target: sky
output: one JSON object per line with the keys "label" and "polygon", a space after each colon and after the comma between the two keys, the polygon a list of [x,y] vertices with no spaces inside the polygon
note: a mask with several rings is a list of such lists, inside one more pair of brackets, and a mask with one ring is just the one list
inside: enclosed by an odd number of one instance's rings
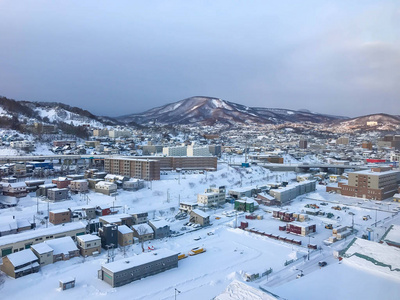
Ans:
{"label": "sky", "polygon": [[61,102],[86,109],[95,114],[114,117],[143,111],[194,96],[210,96],[254,107],[305,109],[315,112],[353,117],[375,113],[400,114],[400,0],[363,1],[355,0],[317,1],[300,0],[282,1],[255,0],[251,1],[227,0],[180,1],[92,0],[0,0],[0,95],[17,100]]}

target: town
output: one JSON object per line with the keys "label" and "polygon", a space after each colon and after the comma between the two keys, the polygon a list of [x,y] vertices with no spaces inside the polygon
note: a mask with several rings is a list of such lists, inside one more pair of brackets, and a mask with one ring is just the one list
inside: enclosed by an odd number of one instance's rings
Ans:
{"label": "town", "polygon": [[[0,198],[0,242],[1,262],[0,289],[12,299],[34,292],[39,298],[53,296],[64,298],[101,295],[126,296],[134,292],[135,299],[154,298],[166,299],[196,297],[221,299],[231,290],[245,290],[264,299],[296,298],[287,287],[295,287],[298,294],[319,277],[330,282],[339,282],[341,288],[351,293],[379,295],[379,290],[351,281],[352,275],[381,282],[389,298],[398,294],[400,246],[400,172],[398,168],[400,143],[400,136],[373,131],[359,132],[324,132],[317,126],[300,129],[293,125],[244,127],[240,130],[221,126],[181,126],[168,129],[99,128],[91,130],[91,137],[86,140],[70,137],[51,141],[32,140],[31,136],[4,130],[0,152],[2,194]],[[313,294],[323,293],[327,283],[313,287]]]}

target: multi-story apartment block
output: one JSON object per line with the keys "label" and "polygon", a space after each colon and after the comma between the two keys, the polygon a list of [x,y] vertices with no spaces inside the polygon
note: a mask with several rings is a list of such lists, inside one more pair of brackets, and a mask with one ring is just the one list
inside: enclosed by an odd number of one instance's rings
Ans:
{"label": "multi-story apartment block", "polygon": [[142,179],[147,180],[160,180],[160,164],[157,160],[151,159],[140,159],[124,158],[109,158],[105,159],[104,163],[104,167],[105,171],[109,173],[122,175],[134,178]]}
{"label": "multi-story apartment block", "polygon": [[187,156],[187,147],[185,146],[179,146],[175,147],[164,147],[163,150],[163,155],[170,156]]}
{"label": "multi-story apartment block", "polygon": [[193,157],[194,156],[211,156],[211,155],[210,151],[209,146],[198,147],[192,146],[188,146],[187,149],[187,156]]}
{"label": "multi-story apartment block", "polygon": [[400,171],[392,171],[390,167],[381,167],[379,168],[373,168],[370,170],[366,170],[349,173],[349,179],[347,184],[343,183],[339,183],[337,187],[327,187],[325,191],[334,191],[343,195],[347,196],[378,200],[386,199],[392,197],[397,191],[400,180]]}
{"label": "multi-story apartment block", "polygon": [[208,189],[205,190],[205,193],[201,194],[198,194],[197,199],[197,203],[209,206],[214,206],[212,207],[223,205],[225,202],[226,195],[226,191],[225,186],[221,186],[217,188],[215,185],[211,185]]}

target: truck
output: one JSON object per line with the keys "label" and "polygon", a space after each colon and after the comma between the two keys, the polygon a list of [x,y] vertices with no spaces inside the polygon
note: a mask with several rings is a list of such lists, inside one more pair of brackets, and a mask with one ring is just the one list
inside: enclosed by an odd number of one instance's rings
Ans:
{"label": "truck", "polygon": [[326,224],[325,227],[327,229],[332,229],[333,227],[333,225],[331,224]]}
{"label": "truck", "polygon": [[198,247],[194,248],[189,251],[189,255],[192,256],[203,253],[204,252],[206,252],[206,249],[201,247]]}
{"label": "truck", "polygon": [[178,260],[180,260],[188,257],[187,256],[187,255],[183,253],[179,253],[178,256]]}

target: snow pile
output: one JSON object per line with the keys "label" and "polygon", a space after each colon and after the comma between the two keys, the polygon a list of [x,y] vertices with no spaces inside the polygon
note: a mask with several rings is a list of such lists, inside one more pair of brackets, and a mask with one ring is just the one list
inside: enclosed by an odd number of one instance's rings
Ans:
{"label": "snow pile", "polygon": [[273,300],[278,298],[267,294],[263,292],[244,283],[237,280],[230,283],[224,292],[214,298],[216,300],[245,300],[249,299],[256,300]]}

